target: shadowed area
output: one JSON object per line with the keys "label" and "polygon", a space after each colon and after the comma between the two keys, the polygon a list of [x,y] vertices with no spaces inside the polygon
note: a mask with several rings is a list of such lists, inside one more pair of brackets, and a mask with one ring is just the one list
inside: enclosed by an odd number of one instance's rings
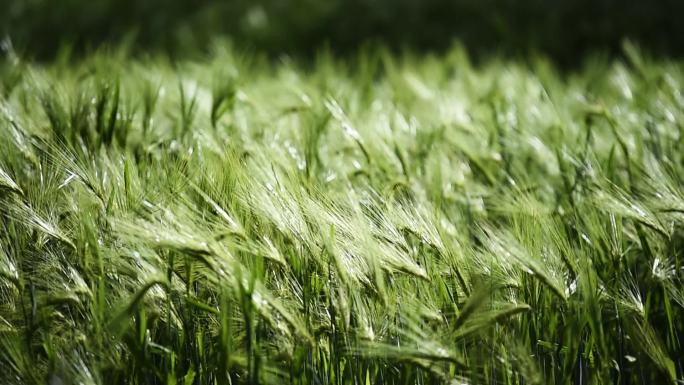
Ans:
{"label": "shadowed area", "polygon": [[20,53],[44,59],[53,57],[64,44],[79,52],[108,43],[129,41],[137,52],[162,51],[178,56],[205,51],[215,36],[229,36],[239,46],[271,53],[310,54],[326,45],[339,55],[354,50],[369,41],[375,41],[391,47],[439,51],[449,47],[454,39],[462,41],[473,55],[480,56],[494,52],[517,56],[535,52],[547,55],[563,66],[574,66],[589,52],[618,53],[621,41],[626,38],[636,42],[648,52],[659,55],[682,55],[683,49],[684,24],[672,15],[684,15],[684,2],[673,0],[642,1],[632,0],[375,0],[262,0],[256,1],[168,0],[101,0],[91,1],[7,0],[0,4],[0,30],[11,38]]}

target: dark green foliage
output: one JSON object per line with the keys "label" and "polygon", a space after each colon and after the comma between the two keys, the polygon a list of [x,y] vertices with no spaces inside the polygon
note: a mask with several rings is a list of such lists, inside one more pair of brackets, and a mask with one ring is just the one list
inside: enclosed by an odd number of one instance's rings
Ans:
{"label": "dark green foliage", "polygon": [[327,44],[336,53],[352,53],[371,40],[396,48],[446,50],[457,37],[474,53],[487,55],[501,51],[517,57],[530,52],[542,52],[563,65],[578,66],[587,52],[598,51],[619,54],[622,39],[632,39],[657,54],[684,54],[684,25],[677,16],[684,14],[684,3],[677,0],[313,0],[5,0],[0,3],[0,36],[7,35],[20,51],[43,59],[59,56],[60,48],[81,52],[114,42],[129,45],[138,53],[146,53],[151,50],[167,52],[174,56],[184,57],[190,52],[206,52],[210,47],[208,43],[217,36],[229,36],[240,47],[277,54],[286,53],[312,54]]}

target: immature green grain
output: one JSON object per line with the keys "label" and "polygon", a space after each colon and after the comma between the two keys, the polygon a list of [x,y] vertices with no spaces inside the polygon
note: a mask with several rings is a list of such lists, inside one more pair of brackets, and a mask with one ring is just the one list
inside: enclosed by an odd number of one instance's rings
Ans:
{"label": "immature green grain", "polygon": [[441,55],[409,54],[399,56],[379,48],[340,60],[324,53],[309,65],[242,54],[217,42],[212,54],[193,62],[156,56],[135,59],[121,50],[36,65],[13,55],[0,63],[0,384],[406,384],[675,383],[683,381],[684,290],[684,141],[684,67],[680,61],[651,60],[626,46],[627,61],[592,59],[574,73],[561,72],[543,58],[532,57],[525,63],[495,57],[475,65],[460,47]]}

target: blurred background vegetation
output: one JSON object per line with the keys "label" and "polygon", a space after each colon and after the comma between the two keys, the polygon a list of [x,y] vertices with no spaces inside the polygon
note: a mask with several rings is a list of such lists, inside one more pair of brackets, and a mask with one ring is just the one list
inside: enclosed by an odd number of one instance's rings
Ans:
{"label": "blurred background vegetation", "polygon": [[1,0],[0,5],[0,33],[9,38],[18,52],[37,59],[50,59],[65,45],[77,53],[108,44],[126,42],[137,52],[160,51],[181,55],[205,51],[216,36],[228,36],[236,45],[268,53],[310,54],[325,46],[340,54],[351,51],[368,42],[379,42],[390,47],[417,50],[440,50],[449,46],[458,38],[476,57],[492,52],[521,56],[532,52],[546,54],[561,65],[572,65],[589,52],[617,53],[624,38],[633,40],[648,52],[657,55],[681,55],[684,51],[684,24],[679,19],[684,13],[684,1],[675,0],[231,0]]}

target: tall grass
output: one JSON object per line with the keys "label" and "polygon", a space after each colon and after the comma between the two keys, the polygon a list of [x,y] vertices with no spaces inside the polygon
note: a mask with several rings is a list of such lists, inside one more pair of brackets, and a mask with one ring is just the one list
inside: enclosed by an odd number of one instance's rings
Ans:
{"label": "tall grass", "polygon": [[494,59],[476,68],[459,47],[441,56],[394,56],[381,51],[363,52],[356,60],[340,61],[323,54],[309,67],[286,59],[274,64],[218,46],[204,61],[172,63],[162,57],[131,59],[124,54],[98,53],[76,62],[66,60],[40,66],[8,54],[0,66],[0,382],[4,384],[408,384],[675,383],[684,379],[683,351],[684,155],[684,67],[681,62],[649,61],[629,46],[627,62],[592,60],[576,73],[559,73],[543,58],[521,63]]}

